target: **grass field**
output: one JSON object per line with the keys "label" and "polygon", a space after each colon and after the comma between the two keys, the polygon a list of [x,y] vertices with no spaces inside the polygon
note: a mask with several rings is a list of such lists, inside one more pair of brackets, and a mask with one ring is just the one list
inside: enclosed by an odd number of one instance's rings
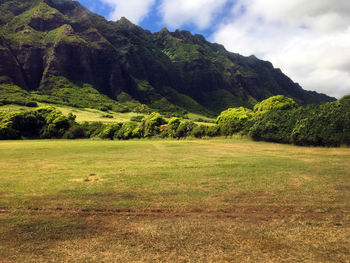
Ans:
{"label": "grass field", "polygon": [[142,140],[120,141],[80,140],[0,141],[0,262],[217,262],[350,262],[350,148],[311,148],[251,141],[244,139],[214,139],[210,140]]}

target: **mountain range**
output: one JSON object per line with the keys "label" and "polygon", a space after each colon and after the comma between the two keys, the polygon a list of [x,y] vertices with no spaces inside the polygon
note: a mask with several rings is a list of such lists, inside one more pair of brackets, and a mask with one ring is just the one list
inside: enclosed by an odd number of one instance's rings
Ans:
{"label": "mountain range", "polygon": [[253,56],[246,57],[238,54],[229,52],[221,45],[209,42],[201,35],[194,35],[187,31],[170,32],[165,28],[156,33],[145,30],[124,18],[116,22],[108,21],[101,16],[91,12],[76,1],[66,0],[35,0],[31,1],[13,0],[0,0],[0,88],[6,86],[8,91],[12,87],[22,94],[29,94],[39,101],[56,99],[58,103],[69,103],[74,99],[82,107],[86,98],[96,99],[98,97],[120,106],[124,111],[140,104],[145,104],[149,107],[161,111],[187,111],[213,115],[231,107],[242,106],[251,107],[259,101],[278,94],[292,98],[300,104],[313,104],[336,100],[326,95],[305,90],[269,62],[261,60]]}

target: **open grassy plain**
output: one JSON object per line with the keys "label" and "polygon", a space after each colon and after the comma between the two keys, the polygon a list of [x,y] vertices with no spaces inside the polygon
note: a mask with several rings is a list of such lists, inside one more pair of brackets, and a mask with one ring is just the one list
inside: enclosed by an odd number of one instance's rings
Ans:
{"label": "open grassy plain", "polygon": [[209,140],[142,140],[120,141],[80,140],[0,141],[0,262],[244,262],[350,262],[350,148],[311,148],[252,141],[244,139],[213,139]]}

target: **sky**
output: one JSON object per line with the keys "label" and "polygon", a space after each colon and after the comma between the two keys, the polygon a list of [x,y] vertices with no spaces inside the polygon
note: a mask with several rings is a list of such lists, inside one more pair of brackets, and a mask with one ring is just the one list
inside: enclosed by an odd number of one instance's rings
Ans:
{"label": "sky", "polygon": [[177,29],[190,31],[194,34],[203,34],[208,41],[223,44],[227,50],[247,56],[254,55],[261,59],[271,61],[275,68],[279,68],[295,82],[299,83],[304,89],[317,91],[338,98],[350,94],[350,0],[204,0],[80,0],[78,1],[92,11],[104,16],[108,20],[117,20],[124,16],[134,23],[153,32],[160,31],[164,26],[173,31]]}

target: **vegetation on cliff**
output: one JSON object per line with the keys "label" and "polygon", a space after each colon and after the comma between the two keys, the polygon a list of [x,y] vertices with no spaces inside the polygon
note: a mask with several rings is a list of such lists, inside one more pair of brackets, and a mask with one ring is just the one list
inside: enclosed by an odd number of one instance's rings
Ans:
{"label": "vegetation on cliff", "polygon": [[226,51],[223,46],[207,42],[202,36],[183,31],[168,32],[167,28],[158,33],[152,33],[133,24],[124,17],[116,22],[107,21],[102,17],[90,12],[76,1],[64,0],[37,0],[33,1],[3,0],[0,4],[0,84],[12,85],[16,91],[19,87],[27,92],[26,97],[32,95],[29,100],[38,102],[43,101],[80,107],[109,107],[116,111],[131,111],[142,103],[155,111],[183,114],[187,112],[200,113],[209,116],[215,116],[227,108],[243,106],[251,109],[257,102],[278,94],[293,98],[298,104],[319,103],[335,100],[327,96],[304,90],[285,75],[279,69],[275,69],[270,62],[260,60],[253,56],[247,57]]}

